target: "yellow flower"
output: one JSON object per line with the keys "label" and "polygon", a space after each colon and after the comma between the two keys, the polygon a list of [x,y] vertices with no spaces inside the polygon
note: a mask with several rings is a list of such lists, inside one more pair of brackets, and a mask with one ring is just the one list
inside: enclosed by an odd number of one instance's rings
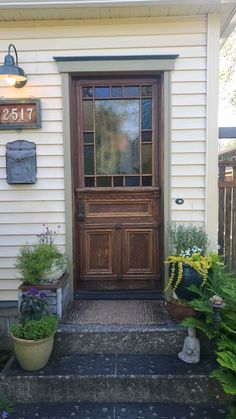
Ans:
{"label": "yellow flower", "polygon": [[173,288],[174,292],[181,282],[183,278],[183,264],[187,265],[194,269],[201,276],[202,280],[201,287],[207,282],[208,276],[208,272],[214,263],[218,263],[217,259],[211,255],[203,256],[199,253],[195,253],[190,256],[181,256],[179,255],[169,256],[165,262],[166,263],[171,264],[171,270],[167,286],[164,291],[168,290],[170,286],[172,286],[174,279],[175,279],[176,269],[178,270],[178,274],[177,279]]}

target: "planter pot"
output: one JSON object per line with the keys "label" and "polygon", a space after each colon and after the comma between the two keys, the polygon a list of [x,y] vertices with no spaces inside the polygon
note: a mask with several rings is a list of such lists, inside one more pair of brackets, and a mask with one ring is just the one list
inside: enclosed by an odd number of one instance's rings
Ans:
{"label": "planter pot", "polygon": [[[190,285],[195,284],[198,288],[202,283],[202,278],[195,269],[194,269],[188,265],[183,264],[183,277],[180,284],[178,286],[175,291],[176,294],[178,298],[183,299],[189,301],[197,297],[197,294],[187,289]],[[173,284],[173,288],[178,278],[178,265],[176,265],[175,270],[175,274]],[[170,264],[169,269],[169,274],[170,276],[172,265],[173,264]]]}
{"label": "planter pot", "polygon": [[55,284],[62,276],[65,272],[66,268],[66,266],[65,264],[63,268],[58,268],[57,264],[53,262],[50,270],[44,274],[42,279],[42,283],[53,284]]}
{"label": "planter pot", "polygon": [[38,370],[44,367],[47,363],[51,354],[53,347],[54,339],[54,335],[47,338],[38,340],[26,340],[17,338],[12,336],[15,355],[21,366],[23,370],[29,371],[33,371]]}
{"label": "planter pot", "polygon": [[177,303],[171,300],[172,301],[165,301],[165,303],[164,304],[167,311],[171,318],[172,319],[176,321],[178,323],[182,322],[185,319],[189,317],[195,317],[199,314],[193,308],[183,304]]}
{"label": "planter pot", "polygon": [[34,285],[30,285],[22,284],[18,289],[18,310],[20,307],[23,292],[25,292],[29,289],[33,287],[40,291],[44,292],[46,294],[48,306],[48,313],[56,315],[58,319],[61,319],[65,312],[70,301],[70,291],[69,287],[68,274],[65,273],[58,282],[57,284],[38,285],[38,286]]}

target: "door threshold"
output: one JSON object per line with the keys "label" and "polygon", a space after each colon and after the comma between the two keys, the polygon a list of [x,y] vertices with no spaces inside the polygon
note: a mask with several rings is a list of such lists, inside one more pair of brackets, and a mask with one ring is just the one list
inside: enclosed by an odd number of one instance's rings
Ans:
{"label": "door threshold", "polygon": [[163,292],[157,291],[101,291],[83,291],[77,290],[74,295],[74,299],[83,300],[163,300],[164,298]]}

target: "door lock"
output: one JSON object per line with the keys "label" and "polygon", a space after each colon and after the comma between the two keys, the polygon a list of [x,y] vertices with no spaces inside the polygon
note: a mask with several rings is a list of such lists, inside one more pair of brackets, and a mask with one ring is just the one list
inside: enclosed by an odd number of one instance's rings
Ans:
{"label": "door lock", "polygon": [[79,202],[78,205],[78,214],[77,218],[79,222],[80,222],[84,221],[85,217],[85,206],[84,202]]}

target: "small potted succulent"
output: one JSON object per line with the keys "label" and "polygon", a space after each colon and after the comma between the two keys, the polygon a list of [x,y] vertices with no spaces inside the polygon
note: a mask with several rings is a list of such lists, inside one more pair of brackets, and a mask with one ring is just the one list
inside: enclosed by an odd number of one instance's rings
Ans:
{"label": "small potted succulent", "polygon": [[15,355],[21,366],[24,370],[29,371],[39,370],[47,364],[53,348],[54,338],[58,323],[58,321],[54,315],[47,314],[47,303],[45,294],[43,292],[39,292],[36,288],[32,288],[22,295],[22,299],[20,307],[20,320],[18,324],[13,324],[11,327],[11,331]]}

